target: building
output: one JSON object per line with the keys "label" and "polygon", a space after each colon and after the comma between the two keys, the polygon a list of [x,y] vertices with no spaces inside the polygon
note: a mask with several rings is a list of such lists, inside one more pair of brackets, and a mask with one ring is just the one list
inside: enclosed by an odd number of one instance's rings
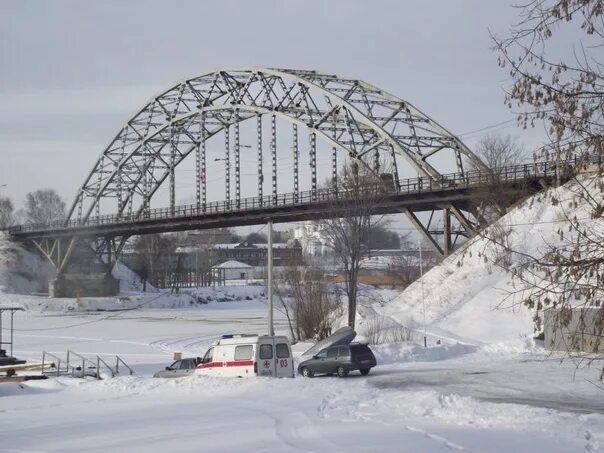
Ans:
{"label": "building", "polygon": [[[216,244],[211,250],[212,258],[213,262],[218,263],[232,260],[247,264],[254,267],[262,267],[267,265],[268,249],[268,244],[252,244],[245,241],[237,244]],[[303,263],[302,254],[302,248],[299,242],[295,239],[286,243],[273,243],[273,266],[282,266],[299,265]]]}
{"label": "building", "polygon": [[212,273],[217,278],[222,278],[225,280],[248,280],[254,278],[254,267],[242,262],[230,260],[212,267]]}
{"label": "building", "polygon": [[311,221],[307,221],[294,231],[294,237],[301,245],[303,256],[325,256],[329,251],[329,241],[318,222]]}

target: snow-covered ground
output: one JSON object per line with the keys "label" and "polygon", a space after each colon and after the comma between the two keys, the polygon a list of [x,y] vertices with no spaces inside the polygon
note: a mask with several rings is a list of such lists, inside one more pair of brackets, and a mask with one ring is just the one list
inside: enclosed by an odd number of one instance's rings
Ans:
{"label": "snow-covered ground", "polygon": [[[374,347],[380,365],[367,377],[352,375],[346,379],[330,377],[283,379],[225,379],[196,377],[174,380],[152,379],[151,374],[171,362],[173,352],[181,352],[186,356],[201,355],[215,337],[226,332],[262,332],[265,328],[266,305],[257,301],[216,302],[184,309],[142,309],[123,312],[79,312],[29,311],[18,314],[15,333],[16,351],[23,358],[39,361],[41,350],[63,355],[68,348],[88,356],[99,354],[107,359],[117,353],[134,367],[136,374],[101,381],[61,378],[17,384],[0,384],[1,451],[166,451],[329,451],[546,451],[551,452],[598,451],[604,443],[603,391],[590,383],[594,369],[576,370],[571,362],[560,362],[529,341],[479,347],[459,344],[439,345],[426,348],[402,343],[381,345]],[[277,332],[287,332],[283,318],[277,315]],[[309,345],[295,345],[297,354]]]}
{"label": "snow-covered ground", "polygon": [[[135,375],[98,380],[62,377],[19,384],[0,384],[0,451],[260,451],[509,452],[559,452],[604,451],[604,389],[598,380],[603,360],[577,362],[546,351],[533,338],[532,312],[505,297],[512,286],[507,271],[484,260],[484,255],[496,253],[480,237],[425,275],[423,293],[419,282],[402,293],[363,287],[358,331],[367,337],[374,317],[413,329],[412,337],[421,343],[398,342],[373,346],[379,365],[366,377],[354,374],[345,379],[327,377],[284,379],[228,379],[193,377],[172,380],[151,378],[153,373],[171,363],[174,352],[200,357],[215,338],[224,333],[260,333],[266,331],[266,303],[263,285],[186,290],[177,295],[153,289],[143,294],[135,275],[121,266],[114,273],[121,281],[122,294],[116,298],[51,299],[37,295],[36,273],[47,270],[37,257],[0,238],[0,304],[27,308],[15,316],[15,356],[38,362],[43,350],[63,357],[68,350],[109,361],[117,354],[133,367]],[[560,203],[554,207],[546,199],[526,203],[503,218],[501,224],[511,227],[510,243],[536,254],[542,245],[555,243],[561,207],[568,207],[570,196],[563,187],[556,196]],[[276,333],[288,334],[288,327],[283,315],[276,312]],[[300,355],[310,344],[295,344],[294,353]],[[428,348],[423,347],[424,331],[428,338]]]}

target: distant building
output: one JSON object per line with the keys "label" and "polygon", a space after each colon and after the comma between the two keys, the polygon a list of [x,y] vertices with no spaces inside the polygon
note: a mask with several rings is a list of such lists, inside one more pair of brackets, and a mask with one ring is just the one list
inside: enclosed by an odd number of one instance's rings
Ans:
{"label": "distant building", "polygon": [[[212,260],[215,262],[222,262],[232,260],[247,264],[254,267],[262,267],[267,265],[268,249],[268,244],[251,244],[246,241],[236,244],[218,244],[211,248]],[[279,266],[300,265],[303,263],[302,254],[302,248],[299,241],[295,239],[286,243],[273,243],[273,266]]]}
{"label": "distant building", "polygon": [[233,260],[229,260],[218,265],[212,266],[212,272],[217,278],[221,276],[225,280],[248,280],[254,277],[254,268],[248,264]]}
{"label": "distant building", "polygon": [[294,237],[301,245],[303,256],[324,256],[330,251],[329,243],[330,243],[328,239],[317,222],[311,221],[307,221],[294,231]]}

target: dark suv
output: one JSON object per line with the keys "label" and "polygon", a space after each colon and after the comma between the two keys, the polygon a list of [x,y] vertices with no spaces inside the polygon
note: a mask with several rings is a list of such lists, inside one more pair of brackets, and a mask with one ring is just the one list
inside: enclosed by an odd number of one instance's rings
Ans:
{"label": "dark suv", "polygon": [[362,375],[367,375],[372,367],[376,366],[376,358],[368,345],[359,343],[351,343],[348,345],[333,346],[323,350],[311,358],[301,362],[298,367],[298,372],[306,377],[311,377],[317,374],[336,374],[340,377],[346,377],[350,371],[359,370]]}

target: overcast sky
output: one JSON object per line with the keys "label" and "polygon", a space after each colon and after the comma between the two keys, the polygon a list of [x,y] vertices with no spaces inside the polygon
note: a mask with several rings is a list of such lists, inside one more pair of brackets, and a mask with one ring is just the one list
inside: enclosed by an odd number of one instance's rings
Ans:
{"label": "overcast sky", "polygon": [[[466,0],[450,1],[327,1],[250,1],[132,1],[53,1],[1,0],[0,5],[0,186],[0,196],[9,196],[20,206],[27,192],[44,187],[53,187],[70,203],[98,157],[128,118],[154,95],[185,78],[223,67],[257,66],[314,69],[363,79],[411,102],[457,135],[514,118],[503,102],[503,89],[510,81],[498,66],[487,29],[503,34],[517,19],[517,11],[505,1]],[[542,130],[523,132],[511,123],[498,130],[516,135],[529,149],[541,143]],[[461,137],[472,148],[480,133]]]}

